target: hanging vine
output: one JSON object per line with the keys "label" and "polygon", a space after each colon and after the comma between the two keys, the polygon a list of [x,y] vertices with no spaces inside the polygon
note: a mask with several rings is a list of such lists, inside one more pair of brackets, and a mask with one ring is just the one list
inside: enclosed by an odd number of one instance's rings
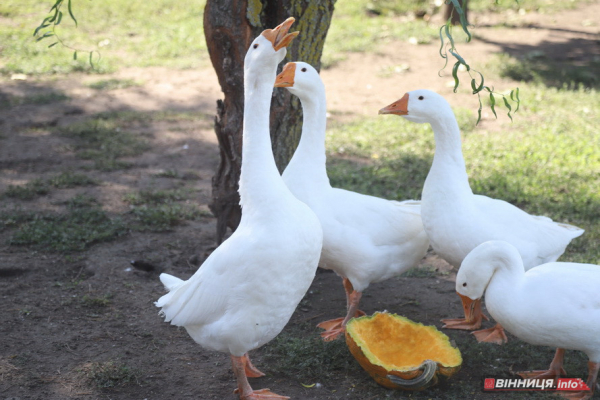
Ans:
{"label": "hanging vine", "polygon": [[[439,34],[441,44],[439,54],[445,61],[444,65],[440,72],[448,66],[450,56],[456,60],[452,68],[452,74],[454,81],[454,92],[456,92],[460,84],[460,80],[458,76],[459,69],[462,64],[471,79],[470,83],[473,94],[478,96],[479,103],[477,124],[480,122],[483,105],[481,95],[485,92],[489,93],[490,108],[496,118],[497,97],[501,97],[506,108],[508,117],[512,120],[512,114],[518,111],[520,105],[519,88],[512,89],[509,94],[500,93],[495,91],[493,87],[485,86],[485,80],[482,73],[472,68],[459,53],[456,48],[454,39],[452,34],[451,16],[446,23],[440,27]],[[464,32],[467,36],[467,42],[471,42],[472,36],[468,28],[469,25],[462,7],[459,0],[445,0],[446,4],[452,4],[460,19],[460,24]]]}
{"label": "hanging vine", "polygon": [[[95,63],[99,63],[101,56],[97,50],[84,50],[75,48],[64,42],[58,34],[56,29],[59,26],[63,19],[63,12],[62,10],[66,1],[66,6],[68,14],[75,24],[76,28],[78,26],[78,22],[72,10],[72,0],[56,0],[56,1],[49,11],[49,16],[45,18],[39,26],[35,28],[33,35],[36,39],[37,42],[48,39],[54,39],[54,42],[47,46],[51,48],[58,44],[73,51],[73,60],[77,60],[79,53],[86,53],[91,67],[95,70]],[[94,60],[94,53],[98,57]]]}

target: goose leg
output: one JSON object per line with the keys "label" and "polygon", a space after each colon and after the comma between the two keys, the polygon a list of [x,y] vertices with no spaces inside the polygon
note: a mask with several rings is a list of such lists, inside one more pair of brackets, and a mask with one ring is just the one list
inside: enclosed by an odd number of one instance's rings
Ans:
{"label": "goose leg", "polygon": [[345,325],[351,318],[365,315],[365,313],[357,308],[362,294],[363,293],[354,291],[352,284],[347,278],[343,278],[343,283],[346,294],[347,306],[347,316],[322,322],[316,326],[326,330],[320,334],[326,342],[337,339],[345,330]]}
{"label": "goose leg", "polygon": [[261,377],[266,375],[261,371],[256,368],[252,363],[249,358],[248,353],[245,353],[241,358],[244,363],[244,367],[246,376],[252,378],[256,378]]}
{"label": "goose leg", "polygon": [[600,368],[600,363],[590,362],[588,364],[588,378],[586,382],[587,385],[590,390],[589,391],[569,392],[559,392],[562,397],[572,400],[587,400],[592,398],[594,394],[597,383],[597,379]]}
{"label": "goose leg", "polygon": [[465,318],[447,319],[441,320],[445,324],[442,328],[465,330],[475,330],[481,328],[482,319],[490,320],[489,318],[483,314],[481,306],[481,299],[472,300],[466,296],[458,294],[461,298],[465,315]]}
{"label": "goose leg", "polygon": [[503,328],[498,322],[494,327],[486,329],[475,331],[471,333],[476,337],[478,342],[483,342],[494,343],[500,345],[507,342],[508,340]]}
{"label": "goose leg", "polygon": [[527,371],[517,372],[517,374],[523,378],[530,379],[538,378],[541,379],[548,378],[553,378],[555,379],[567,374],[563,368],[564,354],[565,350],[561,348],[557,348],[555,355],[552,361],[548,370],[543,370]]}
{"label": "goose leg", "polygon": [[277,395],[268,389],[253,390],[248,382],[246,374],[246,366],[248,363],[247,355],[240,357],[238,357],[231,355],[233,370],[237,380],[238,388],[233,392],[239,394],[241,400],[282,400],[289,399],[289,397]]}

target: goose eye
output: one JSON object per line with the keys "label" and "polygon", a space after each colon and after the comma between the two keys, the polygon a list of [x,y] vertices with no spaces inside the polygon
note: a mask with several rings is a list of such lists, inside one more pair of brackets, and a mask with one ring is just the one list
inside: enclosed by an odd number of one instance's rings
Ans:
{"label": "goose eye", "polygon": [[467,284],[465,281],[462,286],[465,287],[467,286]]}
{"label": "goose eye", "polygon": [[254,44],[253,47],[255,49],[259,46],[258,42],[257,44]]}
{"label": "goose eye", "polygon": [[307,68],[302,68],[301,70],[302,72],[306,72],[307,70]]}
{"label": "goose eye", "polygon": [[[419,96],[418,98],[419,100],[423,100],[424,98],[424,96]],[[466,282],[465,285],[466,287]]]}

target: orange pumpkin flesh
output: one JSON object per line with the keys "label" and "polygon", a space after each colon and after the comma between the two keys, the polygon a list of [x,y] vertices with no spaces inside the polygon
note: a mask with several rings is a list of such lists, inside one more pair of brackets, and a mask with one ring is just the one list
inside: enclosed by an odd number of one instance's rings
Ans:
{"label": "orange pumpkin flesh", "polygon": [[[448,337],[433,326],[426,326],[395,314],[385,313],[376,313],[372,316],[366,316],[350,320],[346,327],[346,341],[351,352],[363,368],[382,386],[393,389],[422,390],[437,384],[438,374],[448,378],[459,371],[462,362],[462,358],[459,350],[451,345]],[[437,364],[435,371],[429,370],[431,379],[419,379],[414,384],[399,384],[392,381],[388,375],[393,375],[405,380],[414,379],[425,373],[424,362],[433,365]]]}

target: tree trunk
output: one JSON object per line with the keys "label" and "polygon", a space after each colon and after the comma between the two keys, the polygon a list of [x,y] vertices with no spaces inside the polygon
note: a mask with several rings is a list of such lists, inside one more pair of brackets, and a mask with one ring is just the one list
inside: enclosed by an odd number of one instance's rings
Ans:
{"label": "tree trunk", "polygon": [[[335,0],[307,1],[301,0],[207,0],[204,13],[204,31],[211,60],[225,98],[217,101],[217,114],[215,118],[215,132],[218,138],[221,160],[212,182],[212,202],[209,207],[217,218],[217,241],[222,241],[228,227],[235,231],[241,218],[241,210],[239,204],[238,184],[241,170],[243,113],[244,105],[243,76],[243,63],[246,52],[253,39],[265,29],[273,28],[290,16],[297,18],[290,31],[299,30],[300,34],[289,47],[285,61],[305,61],[320,70],[320,61],[326,36],[332,17]],[[271,109],[271,135],[275,159],[280,172],[284,169],[293,154],[300,138],[302,116],[300,102],[284,89],[275,89]]]}
{"label": "tree trunk", "polygon": [[[444,22],[451,18],[451,25],[460,25],[460,18],[459,14],[456,10],[452,2],[447,2],[446,6],[444,10]],[[468,20],[468,0],[458,0],[465,15],[465,20],[469,21]]]}

